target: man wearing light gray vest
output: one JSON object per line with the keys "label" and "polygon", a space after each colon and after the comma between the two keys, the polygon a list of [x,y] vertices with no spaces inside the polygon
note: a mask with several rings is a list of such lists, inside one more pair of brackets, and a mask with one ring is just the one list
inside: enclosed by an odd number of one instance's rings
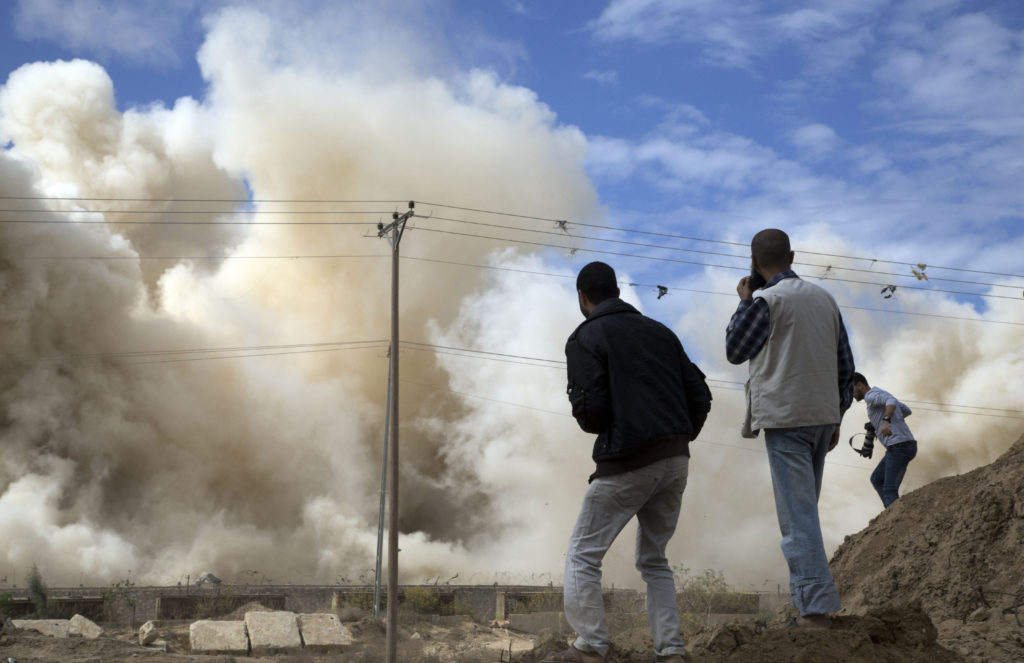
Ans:
{"label": "man wearing light gray vest", "polygon": [[844,323],[835,300],[822,288],[801,280],[791,269],[794,256],[786,232],[770,228],[757,233],[751,242],[752,268],[766,283],[754,291],[749,277],[742,278],[736,288],[741,301],[726,331],[727,359],[734,364],[749,362],[749,377],[746,387],[747,412],[742,435],[753,438],[763,428],[782,540],[782,550],[789,566],[791,603],[800,614],[787,625],[806,628],[829,628],[829,614],[840,609],[839,597],[829,569],[820,526],[818,504],[826,455],[838,443],[841,418],[852,402],[854,364]]}

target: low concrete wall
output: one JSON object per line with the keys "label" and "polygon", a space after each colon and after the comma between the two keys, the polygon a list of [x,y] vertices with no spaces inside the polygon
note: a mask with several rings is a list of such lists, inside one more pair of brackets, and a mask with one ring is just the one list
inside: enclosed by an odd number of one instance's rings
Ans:
{"label": "low concrete wall", "polygon": [[[131,619],[135,627],[149,620],[192,619],[227,615],[248,602],[258,602],[270,609],[302,613],[334,613],[350,604],[368,612],[372,610],[373,585],[316,586],[294,585],[223,585],[217,586],[134,587],[129,589],[93,588],[50,588],[50,606],[61,606],[54,617],[69,618],[76,612],[96,622],[128,623]],[[404,602],[407,591],[415,587],[436,594],[440,614],[466,614],[479,624],[509,619],[514,615],[542,612],[560,613],[562,609],[562,587],[547,587],[507,585],[465,586],[433,585],[408,585],[400,587],[399,602]],[[603,592],[607,612],[629,614],[644,610],[644,594],[635,590],[611,589]],[[788,600],[788,596],[772,592],[758,595],[756,611],[773,613]],[[26,616],[35,611],[26,597],[16,595],[12,603],[16,608],[11,617]]]}

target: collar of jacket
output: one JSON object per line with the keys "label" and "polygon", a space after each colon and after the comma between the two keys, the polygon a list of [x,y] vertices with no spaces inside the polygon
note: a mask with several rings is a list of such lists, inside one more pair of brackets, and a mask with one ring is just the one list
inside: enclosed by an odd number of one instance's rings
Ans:
{"label": "collar of jacket", "polygon": [[784,270],[776,275],[761,288],[764,289],[774,286],[783,279],[792,278],[800,278],[793,270]]}
{"label": "collar of jacket", "polygon": [[598,304],[584,321],[581,326],[598,318],[607,315],[622,313],[632,313],[639,314],[639,311],[631,305],[618,298],[609,298]]}

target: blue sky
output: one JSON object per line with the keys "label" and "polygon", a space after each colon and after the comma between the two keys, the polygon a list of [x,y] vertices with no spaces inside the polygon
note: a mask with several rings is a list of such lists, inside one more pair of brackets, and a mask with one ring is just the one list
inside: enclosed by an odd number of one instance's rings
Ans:
{"label": "blue sky", "polygon": [[[843,308],[858,368],[919,409],[913,428],[927,445],[907,477],[911,487],[991,461],[1018,437],[1024,379],[1024,6],[1019,2],[841,0],[749,2],[703,0],[282,2],[17,0],[0,7],[0,155],[4,194],[141,199],[226,198],[422,201],[523,215],[512,217],[426,204],[402,251],[425,261],[403,263],[404,339],[531,357],[557,358],[578,316],[570,278],[583,263],[604,256],[630,284],[624,295],[673,327],[713,380],[717,396],[703,453],[696,455],[689,527],[711,513],[735,523],[734,530],[676,544],[693,568],[719,563],[749,582],[781,568],[772,551],[752,563],[746,550],[776,536],[775,524],[747,507],[771,499],[763,458],[737,438],[743,368],[725,363],[721,337],[735,303],[734,286],[748,266],[746,242],[761,227],[781,227],[792,235],[800,274],[824,282]],[[138,260],[20,264],[19,296],[47,315],[19,315],[0,350],[14,357],[47,349],[56,355],[360,341],[386,337],[385,266],[378,241],[362,227],[223,225],[222,211],[207,211],[207,228],[160,225],[181,209],[168,202],[121,226],[117,210],[72,214],[110,227],[3,225],[2,238],[26,256],[59,250]],[[291,482],[302,489],[271,506],[303,520],[297,531],[253,519],[244,499],[214,518],[209,505],[227,503],[220,481],[178,492],[152,524],[193,514],[236,537],[221,547],[163,540],[176,564],[231,564],[232,550],[250,544],[245,563],[270,564],[283,540],[309,576],[330,580],[346,563],[307,558],[321,539],[361,560],[376,521],[373,455],[335,458],[334,440],[375,450],[383,391],[380,355],[337,354],[195,363],[133,377],[148,387],[125,386],[103,371],[82,379],[82,393],[109,382],[115,423],[73,422],[115,466],[135,438],[182,446],[209,437],[212,450],[253,435],[254,475],[313,457],[320,473]],[[424,451],[408,479],[423,505],[468,491],[466,520],[517,533],[525,524],[491,505],[519,502],[535,534],[504,541],[422,517],[423,537],[402,544],[426,568],[446,555],[470,566],[484,559],[555,570],[587,469],[580,459],[588,441],[557,413],[565,410],[563,377],[529,368],[445,356],[419,365],[410,350],[410,376],[465,397],[458,408],[421,396],[410,425]],[[79,524],[85,544],[107,541],[125,569],[159,558],[162,526],[137,536],[98,504],[69,515],[55,498],[33,522]],[[844,448],[822,502],[829,549],[878,512],[862,460]],[[65,495],[75,475],[73,452],[34,479]],[[12,480],[0,497],[0,519],[20,517],[19,499],[42,489]],[[92,410],[55,402],[38,418],[36,440],[66,413]],[[211,459],[210,475],[234,477],[236,458]],[[11,467],[49,451],[11,446]],[[362,213],[368,226],[392,212],[387,204]],[[844,437],[861,430],[863,411],[844,420]],[[187,463],[165,475],[189,483],[195,474]],[[281,208],[264,204],[245,220],[266,220]],[[580,475],[574,484],[555,471],[568,466]],[[128,419],[146,430],[115,434]],[[333,252],[347,257],[328,263],[312,256]],[[29,393],[21,411],[44,407]],[[204,412],[215,401],[232,417]],[[736,484],[756,492],[736,501]],[[565,236],[549,220],[569,219]],[[116,567],[83,570],[116,577]],[[556,432],[574,445],[549,444]],[[505,238],[472,241],[469,232]],[[10,548],[11,565],[27,561]]]}
{"label": "blue sky", "polygon": [[[979,245],[1021,238],[1020,155],[1024,100],[1021,35],[1024,10],[1017,2],[788,2],[726,3],[674,0],[617,0],[613,2],[509,2],[386,2],[360,18],[391,49],[419,48],[401,37],[410,32],[434,50],[425,67],[493,70],[503,82],[529,89],[556,114],[558,123],[579,127],[591,141],[591,173],[604,204],[626,219],[634,212],[672,219],[711,237],[742,236],[743,217],[766,205],[798,215],[798,224],[820,219],[854,242],[857,234],[898,224],[907,241],[956,236],[965,231]],[[231,3],[168,2],[47,2],[10,3],[3,25],[2,68],[8,72],[29,61],[79,57],[98,60],[113,78],[119,108],[173,103],[180,96],[204,97],[205,85],[194,56],[205,35],[204,17]],[[292,3],[294,13],[324,11],[328,3]],[[931,262],[961,266],[968,257],[945,253]],[[901,260],[910,250],[887,245],[885,254]],[[1018,273],[1002,258],[1003,270]],[[276,3],[248,3],[269,9]]]}

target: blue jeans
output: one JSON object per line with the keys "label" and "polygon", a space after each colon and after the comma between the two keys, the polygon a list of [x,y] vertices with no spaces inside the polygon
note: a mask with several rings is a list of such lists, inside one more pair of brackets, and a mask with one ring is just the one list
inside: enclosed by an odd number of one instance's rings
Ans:
{"label": "blue jeans", "polygon": [[578,649],[607,656],[609,643],[601,585],[602,559],[615,538],[635,515],[638,521],[635,556],[636,567],[647,587],[647,609],[656,655],[686,654],[680,633],[673,575],[665,554],[665,549],[676,528],[688,471],[688,457],[678,456],[661,460],[632,471],[594,479],[588,487],[569,544],[564,575],[564,599],[567,622],[579,636],[573,644]]}
{"label": "blue jeans", "polygon": [[917,452],[917,443],[914,439],[904,442],[898,443],[886,448],[886,452],[879,464],[872,473],[870,480],[886,508],[898,499],[898,490],[911,460],[915,459]]}
{"label": "blue jeans", "polygon": [[818,505],[825,459],[835,426],[831,425],[773,429],[765,430],[766,446],[771,473],[778,520],[782,536],[781,549],[789,567],[791,603],[801,616],[825,614],[838,611],[841,607],[835,584],[830,572],[819,520]]}

